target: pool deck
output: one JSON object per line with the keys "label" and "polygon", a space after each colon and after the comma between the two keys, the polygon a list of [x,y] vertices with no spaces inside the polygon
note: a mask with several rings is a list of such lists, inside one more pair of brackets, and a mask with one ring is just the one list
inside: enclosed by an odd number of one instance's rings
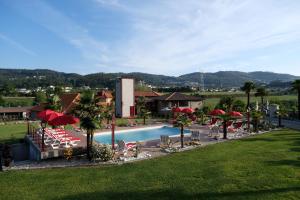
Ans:
{"label": "pool deck", "polygon": [[[69,167],[82,167],[103,165],[120,164],[142,160],[169,155],[170,152],[163,151],[160,145],[160,139],[155,139],[157,140],[152,140],[141,142],[141,150],[138,158],[130,157],[126,160],[114,160],[107,162],[90,162],[84,157],[79,158],[75,158],[70,161],[66,161],[66,160],[62,158],[55,160],[46,160],[38,162],[34,161],[28,161],[16,163],[10,168],[4,170],[13,170],[36,169],[52,168]],[[253,135],[262,134],[269,131],[264,132],[247,134],[247,133],[243,134],[242,137],[236,138],[231,138],[231,134],[229,132],[227,140],[221,139],[224,133],[220,133],[220,138],[216,139],[209,136],[210,129],[207,126],[193,125],[185,129],[196,130],[200,130],[200,144],[196,145],[186,145],[183,149],[179,148],[180,146],[180,136],[171,136],[170,138],[173,144],[172,146],[176,148],[178,152],[201,148],[205,146],[228,141],[249,137]],[[185,142],[190,142],[191,140],[189,134],[185,134],[184,139]],[[133,127],[123,127],[117,130],[132,130]],[[134,128],[141,128],[157,126],[157,125],[138,126]],[[103,130],[103,132],[107,132],[107,130]],[[162,123],[161,125],[166,125]],[[75,134],[79,135],[80,133]]]}

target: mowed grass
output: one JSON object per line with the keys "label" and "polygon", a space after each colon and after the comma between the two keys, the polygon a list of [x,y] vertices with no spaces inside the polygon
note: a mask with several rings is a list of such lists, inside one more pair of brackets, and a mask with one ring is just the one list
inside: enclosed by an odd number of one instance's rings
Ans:
{"label": "mowed grass", "polygon": [[[297,96],[295,95],[282,95],[280,96],[269,96],[265,97],[265,100],[271,101],[274,100],[278,101],[285,100],[297,100]],[[214,98],[207,97],[204,102],[207,106],[215,107],[219,102],[220,101],[220,97],[212,97]],[[259,104],[261,101],[260,97],[251,96],[250,98],[251,102],[256,102],[256,100]],[[236,101],[238,99],[244,101],[246,104],[247,100],[247,98],[246,96],[244,97],[235,97]]]}
{"label": "mowed grass", "polygon": [[0,173],[0,197],[5,200],[16,199],[110,199],[256,199],[272,199],[300,199],[300,162],[299,158],[300,146],[300,132],[287,129],[245,139],[216,144],[190,151],[178,153],[167,156],[134,163],[130,163],[119,166],[74,168],[16,171],[12,171]]}
{"label": "mowed grass", "polygon": [[9,144],[13,143],[17,143],[22,139],[24,138],[27,130],[27,124],[25,123],[16,124],[14,123],[10,123],[5,125],[0,125],[0,143],[7,143]]}
{"label": "mowed grass", "polygon": [[5,104],[8,106],[12,107],[19,106],[32,106],[34,102],[35,97],[3,97],[4,101],[5,99]]}

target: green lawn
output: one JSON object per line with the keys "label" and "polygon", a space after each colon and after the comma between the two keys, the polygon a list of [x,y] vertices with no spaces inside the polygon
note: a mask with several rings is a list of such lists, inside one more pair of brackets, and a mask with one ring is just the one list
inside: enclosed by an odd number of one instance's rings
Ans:
{"label": "green lawn", "polygon": [[1,199],[78,199],[256,199],[300,199],[300,131],[283,130],[246,139],[217,144],[191,151],[173,154],[169,156],[117,166],[74,168],[18,171],[5,172],[0,174],[0,195]]}
{"label": "green lawn", "polygon": [[9,107],[26,106],[32,106],[34,102],[34,97],[3,97],[3,98],[5,101],[5,105]]}
{"label": "green lawn", "polygon": [[11,123],[4,125],[0,125],[0,143],[16,143],[20,141],[20,139],[23,139],[26,133],[27,129],[27,125],[26,123],[18,124],[12,123]]}

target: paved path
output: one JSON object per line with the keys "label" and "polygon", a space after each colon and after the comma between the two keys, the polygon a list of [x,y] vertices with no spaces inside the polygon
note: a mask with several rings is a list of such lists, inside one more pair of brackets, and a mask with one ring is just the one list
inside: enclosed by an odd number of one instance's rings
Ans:
{"label": "paved path", "polygon": [[[282,119],[282,125],[283,125],[288,128],[297,129],[295,130],[300,130],[300,121],[298,120],[293,121],[295,120],[286,120]],[[277,118],[273,118],[272,121],[274,124],[278,124],[278,120]]]}

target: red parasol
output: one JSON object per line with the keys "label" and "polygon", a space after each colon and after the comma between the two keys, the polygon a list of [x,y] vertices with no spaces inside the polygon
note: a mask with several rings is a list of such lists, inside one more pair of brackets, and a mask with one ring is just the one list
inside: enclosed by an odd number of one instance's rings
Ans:
{"label": "red parasol", "polygon": [[53,118],[50,122],[49,120],[49,124],[53,126],[57,126],[71,124],[75,124],[79,122],[79,119],[70,115],[66,115],[62,114],[60,115],[55,118]]}
{"label": "red parasol", "polygon": [[192,114],[194,112],[193,109],[189,108],[184,108],[184,110],[183,108],[181,112],[188,114]]}
{"label": "red parasol", "polygon": [[178,107],[174,108],[176,107],[172,108],[172,112],[181,112],[182,111],[181,108]]}
{"label": "red parasol", "polygon": [[230,113],[229,111],[229,115],[233,117],[243,117],[243,115],[239,112],[235,111],[231,111]]}
{"label": "red parasol", "polygon": [[218,115],[224,115],[225,113],[226,112],[220,109],[216,109],[214,110],[209,113],[211,115],[215,115],[213,116]]}
{"label": "red parasol", "polygon": [[37,114],[37,117],[44,121],[46,121],[46,117],[51,114],[55,112],[55,111],[49,109],[45,109],[47,110],[42,111]]}

